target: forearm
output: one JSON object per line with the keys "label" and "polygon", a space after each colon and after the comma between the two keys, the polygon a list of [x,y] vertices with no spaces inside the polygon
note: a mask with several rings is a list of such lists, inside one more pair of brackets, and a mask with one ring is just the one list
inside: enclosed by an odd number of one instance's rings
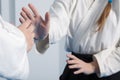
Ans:
{"label": "forearm", "polygon": [[120,60],[119,62],[120,58],[120,47],[116,47],[118,48],[110,48],[102,51],[94,55],[95,59],[97,60],[99,67],[99,73],[97,75],[100,77],[104,77],[109,76],[118,72],[119,70],[120,72],[120,67],[119,69],[120,65]]}

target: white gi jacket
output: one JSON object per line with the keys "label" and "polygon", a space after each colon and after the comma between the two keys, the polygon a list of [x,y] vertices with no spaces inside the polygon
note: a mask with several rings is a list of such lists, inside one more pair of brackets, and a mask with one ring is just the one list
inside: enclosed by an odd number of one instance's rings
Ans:
{"label": "white gi jacket", "polygon": [[0,16],[0,77],[1,77],[12,80],[17,80],[26,79],[28,75],[29,69],[28,64],[27,51],[27,47],[26,40],[23,33],[17,28],[14,26],[4,21],[3,20]]}
{"label": "white gi jacket", "polygon": [[50,12],[51,16],[49,36],[49,41],[50,43],[54,43],[59,40],[64,36],[66,36],[66,47],[67,51],[78,53],[87,54],[93,54],[97,61],[100,69],[99,77],[108,76],[120,71],[120,48],[119,44],[120,38],[120,0],[113,0],[112,4],[112,8],[110,13],[107,19],[102,31],[100,31],[96,32],[97,28],[98,28],[97,23],[97,21],[99,18],[106,5],[108,2],[108,0],[56,0],[51,7]]}

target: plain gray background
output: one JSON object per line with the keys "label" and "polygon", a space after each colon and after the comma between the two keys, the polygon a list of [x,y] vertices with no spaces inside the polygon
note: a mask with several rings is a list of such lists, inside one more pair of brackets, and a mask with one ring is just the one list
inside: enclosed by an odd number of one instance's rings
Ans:
{"label": "plain gray background", "polygon": [[[63,71],[64,67],[66,63],[65,64],[66,57],[66,53],[64,49],[64,39],[61,40],[61,41],[56,44],[52,45],[51,46],[47,51],[46,53],[42,54],[38,53],[35,48],[35,45],[32,50],[28,55],[30,66],[30,76],[29,74],[28,80],[59,80],[59,77],[60,75]],[[49,11],[50,6],[51,6],[54,1],[55,0],[0,0],[0,12],[4,20],[5,20],[13,24],[17,25],[21,24],[19,22],[19,16],[20,18],[19,12],[20,14],[21,9],[23,6],[27,7],[27,4],[30,3],[34,4],[42,16],[44,17],[45,12],[48,11]],[[4,80],[2,79],[0,79],[0,80]]]}

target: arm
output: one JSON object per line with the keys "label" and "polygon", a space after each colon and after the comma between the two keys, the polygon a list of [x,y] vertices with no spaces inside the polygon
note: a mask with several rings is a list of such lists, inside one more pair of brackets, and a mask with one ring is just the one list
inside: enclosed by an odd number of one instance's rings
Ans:
{"label": "arm", "polygon": [[[3,77],[7,79],[23,79],[27,78],[29,71],[28,61],[27,54],[28,46],[27,48],[28,43],[27,45],[27,39],[25,35],[24,34],[23,30],[20,30],[12,25],[4,21],[0,18],[0,34],[1,32],[0,37],[0,77]],[[24,23],[19,27],[24,28],[28,27],[28,26],[30,23],[30,21],[28,21]],[[28,28],[30,32],[32,30]],[[27,29],[26,31],[28,31]],[[29,35],[30,37],[30,34]],[[32,41],[31,42],[32,44]]]}
{"label": "arm", "polygon": [[100,71],[98,74],[99,77],[102,77],[109,76],[116,73],[120,71],[120,45],[116,47],[112,47],[108,49],[102,51],[94,55],[94,59],[96,59],[99,67],[99,71]]}

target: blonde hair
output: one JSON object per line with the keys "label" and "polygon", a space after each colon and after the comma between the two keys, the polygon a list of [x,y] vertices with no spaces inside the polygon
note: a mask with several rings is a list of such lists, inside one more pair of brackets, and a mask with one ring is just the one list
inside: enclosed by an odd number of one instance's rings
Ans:
{"label": "blonde hair", "polygon": [[111,3],[109,1],[105,8],[103,12],[97,22],[98,26],[97,32],[98,31],[100,31],[103,27],[110,12],[111,8]]}

